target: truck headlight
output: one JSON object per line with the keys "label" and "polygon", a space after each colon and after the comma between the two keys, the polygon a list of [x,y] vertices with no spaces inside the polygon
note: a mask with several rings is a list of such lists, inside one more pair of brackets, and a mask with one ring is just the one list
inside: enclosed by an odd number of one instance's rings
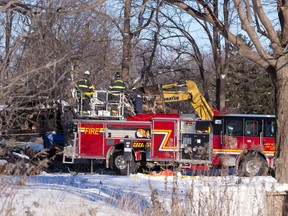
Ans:
{"label": "truck headlight", "polygon": [[136,134],[135,133],[136,138],[144,138],[146,134],[146,131],[143,129],[137,129]]}

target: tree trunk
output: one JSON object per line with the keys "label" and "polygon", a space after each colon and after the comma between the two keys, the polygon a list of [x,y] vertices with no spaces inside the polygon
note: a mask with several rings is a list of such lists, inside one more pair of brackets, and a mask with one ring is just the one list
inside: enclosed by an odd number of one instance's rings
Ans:
{"label": "tree trunk", "polygon": [[276,77],[276,104],[277,126],[276,145],[275,160],[275,164],[276,178],[279,183],[287,183],[288,181],[288,136],[287,132],[288,124],[287,118],[288,114],[288,73],[287,56],[284,56],[278,59],[277,65],[276,72],[277,70]]}
{"label": "tree trunk", "polygon": [[219,111],[221,112],[226,111],[226,77],[225,73],[222,73],[220,76],[220,98]]}
{"label": "tree trunk", "polygon": [[226,105],[225,106],[226,98],[226,77],[225,73],[222,73],[221,75],[220,73],[216,79],[216,100],[215,104],[217,109],[221,112],[225,111]]}
{"label": "tree trunk", "polygon": [[129,78],[130,66],[131,60],[132,44],[132,34],[130,29],[130,25],[131,19],[130,21],[131,14],[131,10],[132,0],[127,0],[125,1],[124,20],[124,24],[123,43],[123,50],[122,69],[122,76],[124,81],[127,81]]}
{"label": "tree trunk", "polygon": [[13,16],[14,18],[13,12],[6,12],[5,27],[5,57],[3,62],[3,66],[1,69],[0,73],[4,73],[2,75],[2,81],[6,82],[4,80],[8,79],[9,73],[8,75],[8,70],[7,70],[10,64],[11,58],[11,52],[12,52],[10,48],[11,44],[12,30]]}
{"label": "tree trunk", "polygon": [[[224,63],[222,58],[223,58],[221,54],[221,45],[218,26],[214,25],[213,28],[213,46],[212,44],[213,55],[215,67],[216,77],[216,106],[220,112],[224,111],[226,107],[226,89],[225,91],[226,83],[226,74],[225,65],[228,59],[227,57],[229,53],[225,53],[225,61]],[[213,10],[215,15],[218,19],[219,11],[218,9],[219,5],[219,1],[217,0],[213,0]],[[226,5],[223,6],[226,11],[225,18],[225,22],[228,23],[228,15],[227,6],[228,2],[225,2]],[[225,52],[230,52],[228,51],[230,50],[225,47]]]}

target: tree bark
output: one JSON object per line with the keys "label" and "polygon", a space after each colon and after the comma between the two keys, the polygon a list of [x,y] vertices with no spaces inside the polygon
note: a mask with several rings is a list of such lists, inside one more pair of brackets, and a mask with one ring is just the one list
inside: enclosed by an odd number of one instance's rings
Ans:
{"label": "tree bark", "polygon": [[132,34],[130,28],[130,22],[131,10],[132,0],[126,0],[125,3],[124,16],[124,20],[123,39],[123,51],[122,70],[122,76],[124,81],[127,81],[129,78],[130,65],[131,61],[132,44]]}
{"label": "tree bark", "polygon": [[10,58],[12,54],[11,45],[11,40],[12,34],[11,36],[12,31],[13,15],[14,17],[13,12],[6,12],[5,25],[5,57],[3,63],[3,67],[1,68],[2,76],[2,81],[6,80],[8,77],[9,76],[7,68],[9,67],[10,63]]}
{"label": "tree bark", "polygon": [[288,54],[279,58],[276,70],[276,104],[277,126],[276,144],[275,163],[276,178],[279,183],[288,183],[288,153],[287,155],[288,149],[288,131],[287,133],[288,123],[287,119],[288,113],[288,67],[287,63],[288,55]]}
{"label": "tree bark", "polygon": [[[221,53],[221,47],[219,37],[219,32],[217,28],[217,26],[213,26],[213,37],[212,46],[213,58],[215,67],[216,79],[216,104],[219,111],[220,109],[220,112],[223,108],[223,92],[221,76],[222,72],[221,70],[222,66],[221,67],[222,62]],[[218,20],[218,0],[213,0],[213,11],[215,15],[215,16]],[[224,102],[225,104],[225,100],[224,98]]]}

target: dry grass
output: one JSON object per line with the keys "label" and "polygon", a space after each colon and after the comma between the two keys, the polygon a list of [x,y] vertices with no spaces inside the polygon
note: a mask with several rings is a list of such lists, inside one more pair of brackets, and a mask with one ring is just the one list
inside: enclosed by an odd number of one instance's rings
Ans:
{"label": "dry grass", "polygon": [[[249,187],[244,186],[241,182],[240,178],[236,181],[237,177],[233,176],[220,176],[211,178],[206,176],[190,177],[184,177],[176,174],[173,176],[165,176],[162,188],[154,188],[151,180],[147,180],[149,185],[150,197],[146,197],[139,195],[135,195],[132,190],[131,193],[115,190],[99,187],[99,192],[96,196],[97,202],[77,201],[73,201],[73,195],[68,193],[64,193],[67,189],[63,188],[63,194],[60,198],[61,202],[59,202],[59,194],[52,190],[47,190],[39,191],[44,195],[34,197],[30,190],[25,193],[26,181],[26,177],[18,178],[1,178],[0,188],[1,196],[1,206],[0,215],[8,216],[13,215],[19,215],[19,210],[14,207],[23,202],[22,215],[30,216],[55,214],[60,215],[99,215],[106,211],[105,205],[114,207],[116,212],[107,212],[108,215],[124,215],[157,216],[187,216],[193,215],[202,216],[239,216],[245,215],[252,216],[270,216],[272,211],[274,215],[284,215],[283,210],[287,194],[283,194],[279,197],[276,193],[266,195],[267,185],[261,185],[257,184],[253,185],[252,180]],[[99,208],[97,197],[101,198],[103,206]],[[28,196],[31,201],[29,206],[25,201]],[[15,195],[18,190],[23,190],[21,195]],[[85,212],[79,213],[84,206]],[[66,208],[66,214],[61,208]],[[54,198],[57,202],[51,202]],[[47,214],[44,214],[44,208]],[[119,210],[119,214],[115,213]]]}
{"label": "dry grass", "polygon": [[[174,174],[172,186],[169,191],[166,189],[170,188],[166,185],[164,185],[164,196],[160,196],[158,190],[150,184],[151,198],[151,207],[146,209],[142,215],[146,216],[150,215],[161,216],[171,215],[176,216],[188,216],[192,215],[203,216],[228,216],[232,215],[235,216],[240,215],[263,216],[265,215],[270,216],[272,211],[276,215],[284,215],[286,194],[285,195],[277,193],[277,199],[273,199],[274,202],[270,202],[272,198],[267,193],[267,185],[252,184],[248,187],[240,183],[244,180],[240,178],[233,184],[231,184],[231,178],[238,178],[234,176],[224,176],[212,177],[218,181],[209,181],[210,176],[195,178],[191,178],[190,184],[185,185],[185,190],[179,191],[179,184],[183,184],[181,178]],[[201,184],[194,179],[203,179]],[[275,200],[278,201],[276,206]],[[168,184],[166,180],[164,184]]]}
{"label": "dry grass", "polygon": [[[168,215],[179,216],[188,216],[192,215],[203,216],[239,216],[245,215],[258,216],[270,216],[272,211],[274,215],[284,215],[285,203],[287,198],[286,193],[279,196],[275,193],[266,195],[268,186],[264,183],[259,189],[259,184],[255,185],[251,184],[248,188],[241,183],[249,178],[239,178],[227,175],[227,168],[220,176],[214,177],[205,176],[189,177],[184,177],[175,172],[173,176],[165,176],[162,188],[155,188],[150,180],[147,180],[149,185],[150,197],[144,197],[140,195],[135,195],[132,190],[131,193],[119,193],[119,191],[103,191],[100,184],[98,196],[101,198],[104,192],[108,197],[102,200],[105,205],[114,206],[122,212],[128,212],[124,215],[159,216],[164,216]],[[0,183],[1,200],[0,208],[1,206],[0,214],[5,216],[16,215],[15,204],[20,201],[15,192],[25,188],[26,184],[26,176],[39,174],[48,164],[48,160],[43,160],[29,167],[23,167],[23,165],[15,164],[12,165],[8,163],[1,166],[1,171],[2,177]],[[64,202],[68,202],[71,198],[63,195],[63,203],[46,203],[45,198],[53,195],[53,191],[49,191],[52,195],[43,193],[43,200],[34,199],[30,206],[26,205],[22,211],[24,216],[32,216],[39,215],[35,209],[46,209],[48,216],[58,211],[58,215],[64,215],[61,209]],[[84,203],[79,203],[78,207],[85,205],[87,211],[81,215],[98,215],[102,210],[91,201],[90,204]],[[5,178],[7,174],[17,175],[21,174],[22,178]],[[73,209],[78,208],[70,204],[69,215],[76,215]],[[36,157],[31,157],[31,160],[38,158],[39,154],[30,153]],[[26,194],[27,197],[32,195]]]}

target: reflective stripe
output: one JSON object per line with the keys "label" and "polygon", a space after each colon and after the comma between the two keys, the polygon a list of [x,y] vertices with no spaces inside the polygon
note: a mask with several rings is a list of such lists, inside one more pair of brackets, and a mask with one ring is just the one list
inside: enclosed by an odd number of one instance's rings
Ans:
{"label": "reflective stripe", "polygon": [[78,85],[78,87],[83,88],[89,88],[89,86],[85,85]]}
{"label": "reflective stripe", "polygon": [[126,88],[122,86],[113,86],[110,88],[112,91],[116,91],[120,89],[120,90],[124,90]]}
{"label": "reflective stripe", "polygon": [[[113,95],[118,95],[126,90],[126,86],[123,80],[117,79],[118,80],[114,80],[109,87],[110,92],[111,91],[114,91],[114,93],[112,92],[109,93]],[[120,93],[117,93],[118,92]]]}

